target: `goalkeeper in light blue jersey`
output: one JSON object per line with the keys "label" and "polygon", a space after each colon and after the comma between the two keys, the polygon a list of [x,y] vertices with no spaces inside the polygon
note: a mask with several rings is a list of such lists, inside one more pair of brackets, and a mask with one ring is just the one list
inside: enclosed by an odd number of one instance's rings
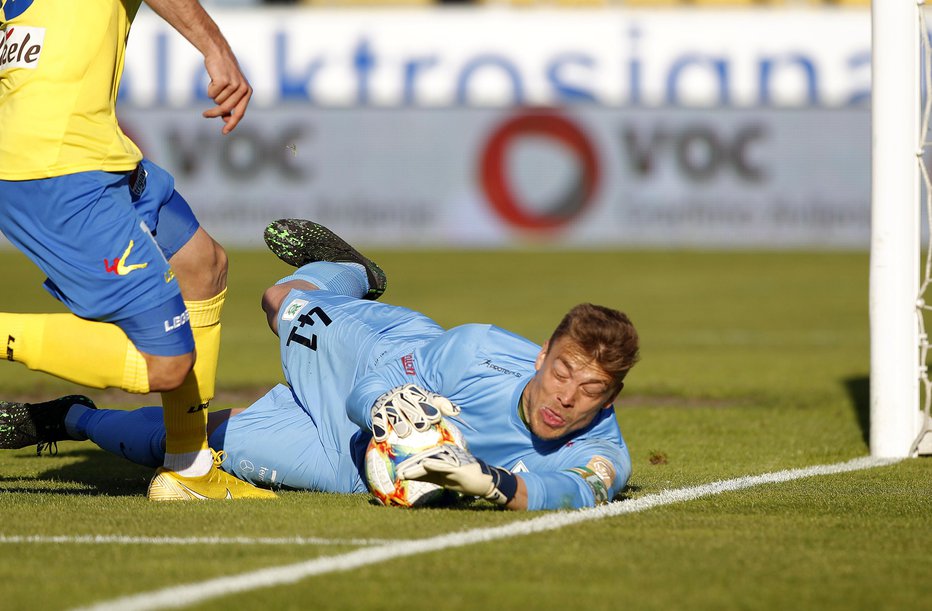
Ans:
{"label": "goalkeeper in light blue jersey", "polygon": [[[588,507],[611,500],[623,489],[631,473],[630,457],[612,406],[638,356],[638,336],[628,317],[614,309],[588,304],[573,307],[543,347],[491,324],[469,324],[446,330],[419,312],[374,301],[386,290],[383,270],[327,229],[309,221],[288,219],[274,222],[266,231],[266,241],[278,257],[299,268],[266,291],[262,301],[272,330],[279,336],[282,363],[287,385],[279,385],[249,407],[210,414],[210,446],[227,454],[221,468],[257,486],[343,493],[366,492],[364,454],[370,439],[427,429],[444,417],[456,423],[466,439],[468,451],[448,443],[411,459],[399,467],[402,477],[427,481],[513,509],[533,510]],[[62,439],[90,439],[100,446],[140,464],[161,464],[165,437],[160,407],[148,407],[130,412],[96,409],[88,399],[68,397],[41,404],[0,403],[0,448],[53,443]]]}

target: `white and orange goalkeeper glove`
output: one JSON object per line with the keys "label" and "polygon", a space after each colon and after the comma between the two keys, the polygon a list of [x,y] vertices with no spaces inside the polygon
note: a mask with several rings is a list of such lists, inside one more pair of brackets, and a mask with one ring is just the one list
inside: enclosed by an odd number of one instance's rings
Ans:
{"label": "white and orange goalkeeper glove", "polygon": [[399,438],[407,437],[413,431],[424,432],[440,421],[442,416],[454,416],[460,414],[460,408],[441,395],[421,388],[413,384],[408,384],[390,389],[377,399],[371,409],[371,418],[373,437],[378,442],[385,441],[392,429]]}
{"label": "white and orange goalkeeper glove", "polygon": [[398,465],[396,472],[400,478],[427,482],[468,495],[480,497],[500,505],[505,505],[515,497],[518,487],[517,476],[506,469],[489,465],[458,445],[450,443],[443,443],[436,447],[419,453],[405,460]]}

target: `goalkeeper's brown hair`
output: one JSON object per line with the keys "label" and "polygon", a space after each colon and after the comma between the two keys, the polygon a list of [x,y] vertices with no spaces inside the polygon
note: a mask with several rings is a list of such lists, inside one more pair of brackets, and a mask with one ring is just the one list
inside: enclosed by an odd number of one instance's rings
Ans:
{"label": "goalkeeper's brown hair", "polygon": [[589,303],[582,303],[572,308],[563,318],[553,333],[549,341],[550,346],[560,339],[566,337],[581,350],[581,357],[596,364],[613,379],[613,393],[619,390],[626,375],[639,359],[639,337],[633,324],[626,314],[614,309]]}

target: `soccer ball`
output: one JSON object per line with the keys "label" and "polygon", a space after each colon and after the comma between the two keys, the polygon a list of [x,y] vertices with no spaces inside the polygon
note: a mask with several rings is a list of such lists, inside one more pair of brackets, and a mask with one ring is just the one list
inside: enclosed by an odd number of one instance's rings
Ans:
{"label": "soccer ball", "polygon": [[453,423],[445,418],[426,432],[413,431],[407,436],[401,439],[392,430],[385,441],[377,442],[372,438],[365,453],[366,474],[369,487],[375,498],[383,505],[403,507],[420,507],[448,501],[452,493],[432,483],[398,479],[396,471],[398,465],[406,459],[420,452],[444,443],[454,443],[465,448],[466,442],[461,432]]}

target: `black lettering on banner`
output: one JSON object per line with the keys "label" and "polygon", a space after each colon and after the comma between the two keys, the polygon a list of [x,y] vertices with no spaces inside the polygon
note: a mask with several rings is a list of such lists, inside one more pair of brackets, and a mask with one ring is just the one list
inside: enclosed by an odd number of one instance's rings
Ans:
{"label": "black lettering on banner", "polygon": [[215,164],[225,180],[240,182],[251,180],[260,175],[274,172],[288,182],[301,182],[311,179],[314,173],[305,156],[298,157],[299,151],[307,151],[311,146],[313,134],[303,125],[290,124],[275,131],[248,127],[231,133],[229,138],[214,134],[213,130],[184,130],[176,127],[166,131],[166,142],[176,161],[178,175],[186,177],[196,177],[215,170],[211,166]]}
{"label": "black lettering on banner", "polygon": [[754,156],[754,149],[767,145],[768,134],[766,127],[760,123],[750,123],[739,126],[734,134],[728,133],[720,126],[698,123],[681,126],[656,125],[650,131],[640,126],[623,126],[621,133],[621,140],[628,159],[629,168],[638,179],[649,179],[660,173],[662,167],[672,161],[676,173],[693,182],[706,182],[716,179],[729,172],[734,172],[742,181],[759,184],[767,179],[766,165]]}
{"label": "black lettering on banner", "polygon": [[286,347],[290,345],[292,341],[308,348],[313,351],[317,351],[317,334],[311,334],[309,338],[298,333],[298,329],[307,325],[312,326],[316,323],[312,315],[316,314],[324,326],[328,326],[332,323],[332,319],[319,307],[315,307],[302,314],[297,318],[297,326],[293,326],[286,342]]}

